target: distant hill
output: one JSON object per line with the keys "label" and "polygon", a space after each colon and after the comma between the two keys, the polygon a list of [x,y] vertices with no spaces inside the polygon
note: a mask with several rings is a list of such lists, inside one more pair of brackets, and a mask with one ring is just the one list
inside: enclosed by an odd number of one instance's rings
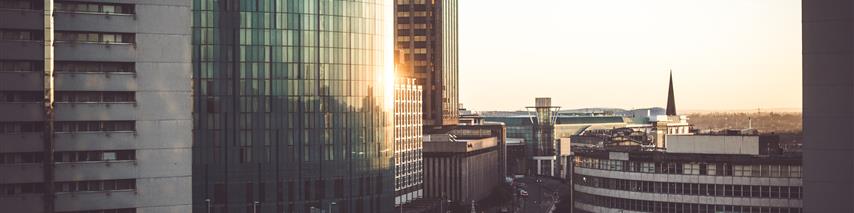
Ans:
{"label": "distant hill", "polygon": [[689,123],[694,124],[696,129],[739,129],[748,128],[749,124],[749,120],[752,120],[752,127],[763,133],[798,133],[802,132],[802,114],[799,112],[788,112],[780,113],[776,112],[746,113],[741,112],[737,113],[700,113],[688,114],[689,119]]}

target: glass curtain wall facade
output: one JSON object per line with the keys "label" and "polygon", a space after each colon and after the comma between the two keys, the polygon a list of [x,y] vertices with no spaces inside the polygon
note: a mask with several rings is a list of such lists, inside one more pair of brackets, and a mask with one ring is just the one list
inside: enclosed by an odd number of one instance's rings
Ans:
{"label": "glass curtain wall facade", "polygon": [[391,212],[393,206],[392,93],[393,75],[389,60],[391,24],[383,18],[391,16],[391,5],[385,0],[346,1],[332,0],[240,1],[236,0],[193,0],[194,118],[193,212]]}

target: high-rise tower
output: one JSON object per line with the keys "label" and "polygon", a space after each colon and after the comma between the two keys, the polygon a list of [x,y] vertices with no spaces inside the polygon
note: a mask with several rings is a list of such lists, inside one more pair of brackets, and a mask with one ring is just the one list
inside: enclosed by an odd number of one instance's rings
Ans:
{"label": "high-rise tower", "polygon": [[802,1],[803,89],[803,130],[804,138],[803,147],[804,181],[804,212],[854,212],[854,174],[854,134],[850,134],[854,127],[854,106],[854,39],[854,1],[811,1]]}
{"label": "high-rise tower", "polygon": [[72,1],[4,0],[0,2],[0,193],[1,212],[189,212],[191,205],[191,119],[190,0],[154,1],[104,0]]}
{"label": "high-rise tower", "polygon": [[454,125],[458,123],[459,116],[458,65],[458,39],[457,0],[396,0],[395,37],[396,48],[400,53],[397,60],[401,63],[397,71],[404,77],[415,78],[417,83],[423,87],[423,112],[425,129],[429,131],[439,129],[443,126]]}
{"label": "high-rise tower", "polygon": [[321,1],[305,0],[273,1],[198,0],[193,7],[194,114],[195,118],[193,185],[194,212],[289,212],[391,212],[393,205],[392,89],[393,81],[391,49],[392,19],[391,0],[343,1]]}

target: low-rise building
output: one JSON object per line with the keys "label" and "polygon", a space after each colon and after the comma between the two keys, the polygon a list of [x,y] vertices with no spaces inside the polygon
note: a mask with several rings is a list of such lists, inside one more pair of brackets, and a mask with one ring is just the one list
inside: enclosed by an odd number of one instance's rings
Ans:
{"label": "low-rise building", "polygon": [[669,135],[665,150],[655,149],[618,150],[605,148],[575,148],[574,153],[572,173],[574,208],[576,212],[779,212],[785,213],[802,212],[802,183],[801,154],[779,152],[774,149],[774,137],[750,135]]}
{"label": "low-rise building", "polygon": [[504,179],[499,170],[499,140],[495,137],[490,137],[478,139],[456,139],[451,135],[426,135],[424,139],[423,148],[425,183],[424,189],[425,197],[438,198],[451,201],[457,204],[480,200],[487,197]]}

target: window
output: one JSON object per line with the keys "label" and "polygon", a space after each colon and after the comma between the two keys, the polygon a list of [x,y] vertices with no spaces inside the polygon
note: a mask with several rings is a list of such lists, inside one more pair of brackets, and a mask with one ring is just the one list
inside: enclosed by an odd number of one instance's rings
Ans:
{"label": "window", "polygon": [[121,180],[105,180],[83,181],[57,182],[55,184],[55,188],[56,192],[85,192],[106,191],[129,190],[136,190],[136,184],[135,179],[123,179]]}
{"label": "window", "polygon": [[109,151],[74,151],[58,152],[54,153],[54,157],[56,162],[80,162],[103,161],[114,161],[131,160],[135,160],[135,150],[113,150]]}
{"label": "window", "polygon": [[135,131],[135,121],[60,121],[55,123],[55,132],[97,132],[120,131]]}
{"label": "window", "polygon": [[135,64],[131,62],[101,62],[79,61],[57,61],[55,65],[55,71],[58,72],[126,72],[130,73],[135,72]]}
{"label": "window", "polygon": [[126,33],[118,33],[96,32],[73,32],[66,31],[62,32],[55,32],[55,40],[58,42],[72,42],[95,43],[124,43],[128,44],[131,43],[135,43],[134,37],[135,38],[134,34]]}
{"label": "window", "polygon": [[39,91],[0,91],[0,103],[7,102],[5,103],[23,102],[27,102],[31,103],[34,102],[38,103],[43,101],[43,93]]}
{"label": "window", "polygon": [[56,95],[57,102],[74,103],[106,103],[135,102],[135,96],[134,92],[124,92],[102,91],[58,91]]}
{"label": "window", "polygon": [[0,60],[0,72],[43,72],[43,61],[35,61],[13,60]]}
{"label": "window", "polygon": [[39,163],[43,163],[43,154],[40,152],[21,152],[17,153],[0,153],[0,164],[22,164]]}
{"label": "window", "polygon": [[134,5],[128,4],[112,4],[104,3],[82,2],[74,2],[62,1],[60,2],[56,2],[54,7],[56,11],[61,12],[89,13],[121,14],[134,14],[135,10]]}
{"label": "window", "polygon": [[0,31],[0,40],[23,41],[38,41],[43,40],[43,32],[39,31],[27,30],[13,30],[5,29]]}
{"label": "window", "polygon": [[41,9],[43,6],[42,2],[38,1],[24,0],[0,0],[0,9],[11,9],[28,10]]}
{"label": "window", "polygon": [[41,122],[0,122],[0,134],[19,133],[43,132],[44,124]]}

